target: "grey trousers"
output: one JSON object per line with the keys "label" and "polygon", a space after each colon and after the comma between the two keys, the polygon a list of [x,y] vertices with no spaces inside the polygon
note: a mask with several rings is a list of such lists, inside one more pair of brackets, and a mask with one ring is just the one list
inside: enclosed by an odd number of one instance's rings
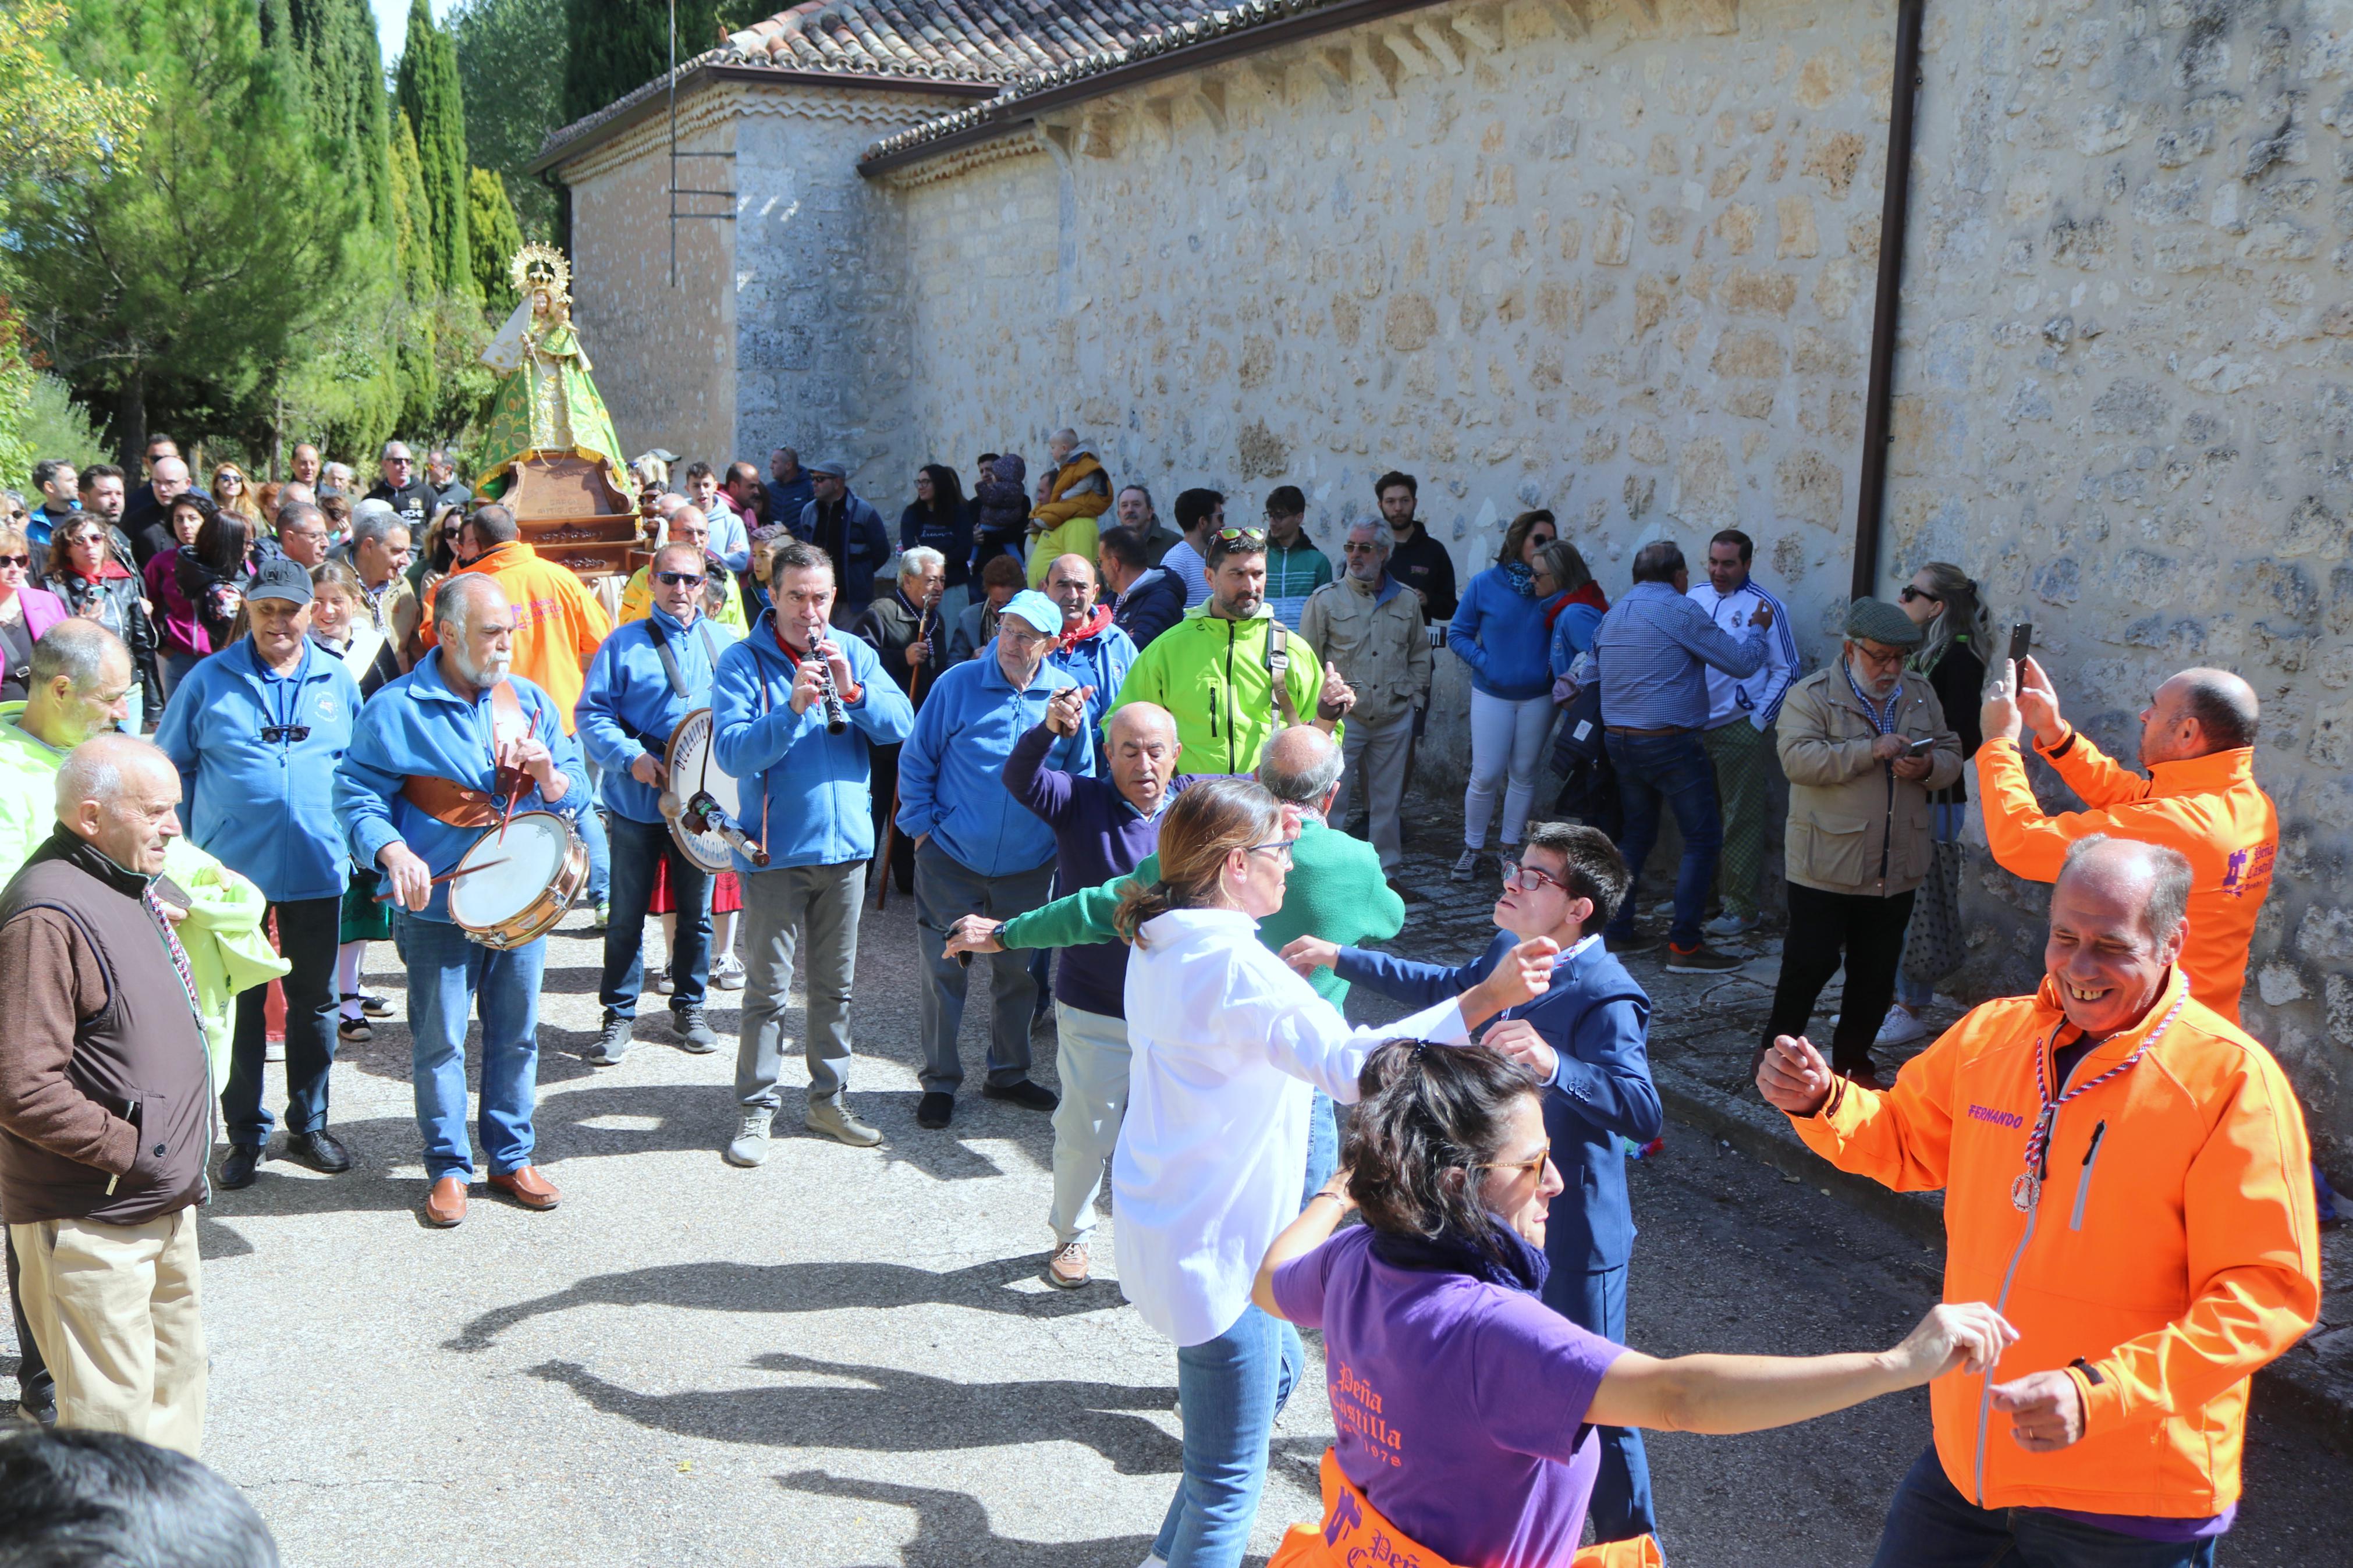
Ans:
{"label": "grey trousers", "polygon": [[[964,1075],[957,1046],[971,972],[944,952],[947,931],[960,916],[977,913],[1002,921],[1038,908],[1047,901],[1055,867],[1051,862],[1028,871],[991,878],[974,872],[927,839],[916,851],[914,875],[918,935],[930,982],[921,993],[919,1016],[926,1063],[918,1079],[924,1091],[954,1093]],[[1000,1088],[1027,1079],[1030,1065],[1029,1030],[1037,989],[1025,952],[974,956],[974,965],[989,965],[992,1013],[987,1081]]]}
{"label": "grey trousers", "polygon": [[831,865],[776,868],[742,875],[746,984],[743,995],[736,1080],[737,1099],[746,1108],[777,1108],[786,997],[805,938],[807,952],[803,975],[807,1006],[806,1061],[810,1077],[807,1097],[812,1105],[837,1100],[843,1091],[852,1054],[847,1023],[867,861],[860,860]]}
{"label": "grey trousers", "polygon": [[1402,862],[1400,808],[1411,753],[1413,712],[1409,710],[1379,731],[1351,722],[1346,728],[1343,742],[1344,767],[1339,794],[1328,816],[1334,825],[1345,825],[1358,786],[1366,789],[1370,838],[1385,872],[1394,872]]}

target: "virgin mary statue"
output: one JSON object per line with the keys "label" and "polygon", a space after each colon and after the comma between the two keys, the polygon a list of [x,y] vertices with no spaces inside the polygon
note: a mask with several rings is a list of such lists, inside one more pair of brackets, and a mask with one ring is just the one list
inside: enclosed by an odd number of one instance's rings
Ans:
{"label": "virgin mary statue", "polygon": [[628,494],[625,466],[612,422],[591,375],[591,363],[570,320],[569,266],[562,252],[535,243],[516,253],[510,276],[522,300],[480,358],[502,374],[483,439],[484,463],[477,493],[496,497],[506,490],[513,465],[529,455],[570,452],[604,465],[619,493]]}

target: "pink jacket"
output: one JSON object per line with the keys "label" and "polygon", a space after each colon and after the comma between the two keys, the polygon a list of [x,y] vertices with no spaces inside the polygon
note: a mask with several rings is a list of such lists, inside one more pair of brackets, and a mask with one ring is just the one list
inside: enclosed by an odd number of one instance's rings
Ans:
{"label": "pink jacket", "polygon": [[[47,591],[28,586],[18,589],[27,636],[35,644],[52,626],[69,616],[70,613],[56,595]],[[5,646],[0,646],[0,675],[5,675],[6,658]]]}

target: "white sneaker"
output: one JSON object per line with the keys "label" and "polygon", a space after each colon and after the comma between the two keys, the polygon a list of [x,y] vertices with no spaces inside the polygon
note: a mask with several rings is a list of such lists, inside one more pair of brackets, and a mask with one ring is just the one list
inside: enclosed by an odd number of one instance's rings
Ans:
{"label": "white sneaker", "polygon": [[1466,847],[1451,869],[1451,876],[1454,880],[1467,880],[1474,874],[1482,853],[1479,849]]}
{"label": "white sneaker", "polygon": [[733,953],[724,955],[712,966],[710,980],[711,985],[723,990],[743,990],[745,984],[745,968]]}
{"label": "white sneaker", "polygon": [[765,1109],[752,1109],[742,1111],[738,1132],[723,1153],[728,1163],[741,1167],[755,1167],[764,1163],[767,1156],[773,1110]]}
{"label": "white sneaker", "polygon": [[1891,1005],[1874,1037],[1874,1047],[1891,1047],[1904,1045],[1922,1037],[1929,1033],[1928,1027],[1919,1017],[1901,1003]]}
{"label": "white sneaker", "polygon": [[1702,930],[1704,934],[1710,938],[1725,939],[1736,938],[1757,929],[1761,922],[1761,916],[1753,913],[1745,917],[1736,915],[1728,910],[1704,923]]}

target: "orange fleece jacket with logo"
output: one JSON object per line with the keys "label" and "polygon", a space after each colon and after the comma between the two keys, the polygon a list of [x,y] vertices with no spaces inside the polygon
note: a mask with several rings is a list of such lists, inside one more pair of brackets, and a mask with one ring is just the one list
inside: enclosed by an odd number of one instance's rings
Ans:
{"label": "orange fleece jacket with logo", "polygon": [[[572,571],[539,560],[530,544],[519,540],[499,544],[451,574],[482,573],[497,581],[515,613],[511,671],[537,684],[553,698],[567,736],[575,731],[574,710],[584,686],[586,668],[612,627],[604,611]],[[418,632],[426,647],[438,646],[438,633],[428,607]]]}
{"label": "orange fleece jacket with logo", "polygon": [[[1840,1080],[1817,1115],[1790,1118],[1802,1141],[1836,1165],[1900,1191],[1944,1190],[1947,1251],[1944,1300],[1993,1302],[2022,1336],[1989,1375],[1948,1374],[1930,1384],[1936,1447],[1947,1477],[1963,1496],[1988,1509],[2024,1506],[2171,1518],[2210,1518],[2236,1500],[2250,1375],[2292,1346],[2315,1323],[2319,1303],[2319,1256],[2306,1131],[2294,1093],[2271,1054],[2232,1023],[2191,998],[2177,967],[2141,1021],[2085,1053],[2072,1081],[2087,1085],[2147,1045],[2138,1063],[2055,1110],[2038,1197],[2026,1213],[2012,1195],[2042,1106],[2035,1062],[2074,1037],[2048,979],[2035,996],[1999,999],[1972,1009],[1880,1094]],[[2029,1453],[2013,1440],[2009,1416],[1989,1407],[1990,1385],[2065,1367],[2084,1398],[2084,1437],[2056,1453]]]}
{"label": "orange fleece jacket with logo", "polygon": [[2239,748],[2153,766],[2147,778],[2119,765],[2075,731],[2052,749],[2037,749],[2091,810],[2045,816],[2035,798],[2015,742],[1989,737],[1974,757],[1990,853],[2000,867],[2031,881],[2055,882],[2070,844],[2097,833],[2168,846],[2184,853],[2193,868],[2188,940],[2180,960],[2198,1001],[2237,1022],[2252,935],[2273,878],[2279,830],[2274,804],[2254,781],[2253,748]]}

